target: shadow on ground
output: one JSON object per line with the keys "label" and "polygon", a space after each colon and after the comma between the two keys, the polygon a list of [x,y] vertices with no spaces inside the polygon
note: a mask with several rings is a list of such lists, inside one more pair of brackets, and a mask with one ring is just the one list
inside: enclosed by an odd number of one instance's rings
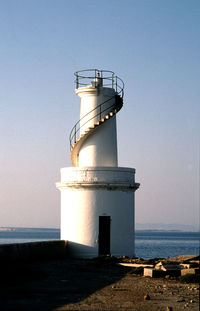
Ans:
{"label": "shadow on ground", "polygon": [[65,306],[71,303],[80,302],[95,292],[119,280],[130,270],[115,264],[117,259],[108,257],[103,259],[99,258],[91,260],[70,259],[55,261],[47,261],[31,263],[17,264],[4,264],[0,269],[1,280],[0,285],[0,310],[6,311],[9,310],[16,310],[20,311],[27,310],[32,311],[37,310],[54,310],[59,307]]}

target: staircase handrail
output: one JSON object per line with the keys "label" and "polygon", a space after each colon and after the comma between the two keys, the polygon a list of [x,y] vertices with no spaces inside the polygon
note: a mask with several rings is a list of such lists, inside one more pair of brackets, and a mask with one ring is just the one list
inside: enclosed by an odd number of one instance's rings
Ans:
{"label": "staircase handrail", "polygon": [[[115,90],[116,94],[97,106],[86,114],[80,119],[79,119],[71,130],[69,139],[70,141],[70,149],[72,149],[77,140],[80,129],[93,119],[100,115],[100,117],[98,121],[97,122],[101,120],[101,116],[104,111],[109,110],[117,104],[115,103],[113,104],[106,108],[106,109],[102,110],[102,106],[108,102],[109,101],[116,97],[116,95],[120,96],[120,94],[122,99],[123,99],[124,93],[124,83],[122,79],[117,76],[116,77],[112,71],[102,70],[100,71],[96,69],[88,69],[90,70],[85,70],[79,71],[75,73],[76,79],[76,86],[78,89],[80,85],[87,85],[89,84],[84,84],[78,80],[81,78],[86,79],[102,78],[100,79],[105,80],[110,80],[113,82],[108,86],[112,85],[112,88],[116,89]],[[86,117],[93,112],[98,109],[99,107],[100,112],[99,112],[93,116],[80,126],[81,121]],[[95,72],[95,76],[82,76],[78,73],[82,72],[86,72],[87,71],[93,71]],[[112,77],[103,77],[103,73],[112,73]],[[100,75],[96,74],[100,72]],[[120,85],[119,83],[120,80]],[[94,86],[97,87],[99,86]]]}

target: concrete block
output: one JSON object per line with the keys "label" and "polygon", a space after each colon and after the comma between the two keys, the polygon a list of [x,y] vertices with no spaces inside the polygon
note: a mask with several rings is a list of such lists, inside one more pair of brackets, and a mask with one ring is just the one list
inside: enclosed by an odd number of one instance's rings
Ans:
{"label": "concrete block", "polygon": [[189,269],[182,269],[181,272],[181,276],[188,274],[194,274],[195,275],[200,274],[200,269],[198,268],[193,268]]}
{"label": "concrete block", "polygon": [[162,277],[166,275],[166,272],[161,270],[157,270],[152,268],[144,268],[144,274],[143,274],[144,276],[155,277]]}
{"label": "concrete block", "polygon": [[174,277],[177,277],[181,275],[181,270],[179,269],[166,270],[166,271],[156,269],[152,268],[144,268],[144,274],[143,274],[144,276],[155,277],[165,277],[167,275]]}

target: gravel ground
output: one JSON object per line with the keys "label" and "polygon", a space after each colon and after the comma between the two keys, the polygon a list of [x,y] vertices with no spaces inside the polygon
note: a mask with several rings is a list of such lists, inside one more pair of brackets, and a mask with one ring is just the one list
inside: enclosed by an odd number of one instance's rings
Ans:
{"label": "gravel ground", "polygon": [[168,279],[155,279],[139,276],[133,273],[133,269],[116,265],[115,262],[107,260],[82,260],[68,259],[64,261],[54,261],[2,266],[0,272],[1,277],[0,288],[0,311],[15,310],[21,311],[50,310],[89,310],[96,311],[103,310],[116,311],[120,310],[145,311],[175,311],[184,310],[199,311],[199,284],[184,284],[176,280]]}

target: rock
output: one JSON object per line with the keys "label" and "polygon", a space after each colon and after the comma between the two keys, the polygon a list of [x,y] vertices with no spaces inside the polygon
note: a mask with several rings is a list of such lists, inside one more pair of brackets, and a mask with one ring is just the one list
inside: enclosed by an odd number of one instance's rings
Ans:
{"label": "rock", "polygon": [[151,299],[149,295],[148,294],[144,296],[144,300],[150,300]]}
{"label": "rock", "polygon": [[181,300],[177,300],[177,302],[185,302],[185,299],[179,299]]}
{"label": "rock", "polygon": [[169,306],[167,306],[166,311],[173,311],[173,308]]}
{"label": "rock", "polygon": [[169,279],[170,277],[170,275],[166,275],[165,278],[165,279]]}

